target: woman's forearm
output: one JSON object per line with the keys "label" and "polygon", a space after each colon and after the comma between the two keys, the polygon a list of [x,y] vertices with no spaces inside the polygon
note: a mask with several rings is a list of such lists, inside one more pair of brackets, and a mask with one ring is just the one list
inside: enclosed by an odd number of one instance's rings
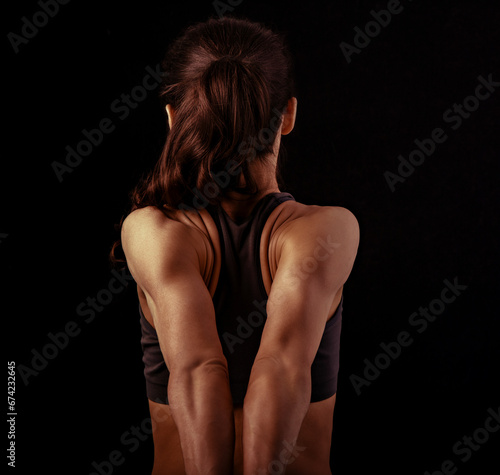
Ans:
{"label": "woman's forearm", "polygon": [[231,475],[233,468],[234,440],[234,420],[232,400],[229,385],[227,368],[224,362],[213,361],[198,365],[195,369],[171,372],[168,387],[168,393],[171,412],[178,429],[184,459],[186,475]]}
{"label": "woman's forearm", "polygon": [[254,363],[243,408],[243,435],[244,475],[253,475],[257,473],[269,473],[271,463],[279,462],[286,471],[287,464],[291,463],[296,455],[293,450],[305,415],[309,407],[311,386],[310,372],[300,371],[289,368],[276,358],[262,358]]}

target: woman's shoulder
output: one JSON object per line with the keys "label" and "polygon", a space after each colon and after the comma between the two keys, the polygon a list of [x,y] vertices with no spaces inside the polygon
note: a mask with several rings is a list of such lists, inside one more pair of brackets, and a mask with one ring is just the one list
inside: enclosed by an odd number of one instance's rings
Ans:
{"label": "woman's shoulder", "polygon": [[121,237],[125,252],[129,249],[143,253],[148,250],[157,251],[177,249],[185,249],[192,246],[199,254],[204,254],[206,249],[204,236],[208,231],[202,218],[196,213],[189,215],[185,212],[180,210],[162,210],[153,206],[149,206],[132,211],[126,218],[122,224]]}
{"label": "woman's shoulder", "polygon": [[[359,242],[359,223],[353,212],[342,206],[329,206],[307,205],[299,203],[289,209],[281,219],[285,221],[280,229],[282,233],[277,233],[277,249],[281,249],[284,244],[288,243],[295,248],[311,246],[316,247],[319,241],[330,243],[341,243],[343,252],[356,255]],[[332,244],[334,248],[339,247]]]}
{"label": "woman's shoulder", "polygon": [[359,242],[359,225],[355,216],[349,209],[339,206],[329,206],[309,205],[292,201],[287,205],[278,210],[274,216],[270,215],[269,230],[269,244],[274,248],[278,262],[284,245],[288,245],[299,250],[301,249],[306,252],[312,252],[308,247],[314,248],[319,241],[338,243],[343,243],[343,249],[350,253],[356,253]]}
{"label": "woman's shoulder", "polygon": [[148,262],[161,266],[167,265],[171,261],[178,261],[181,256],[190,256],[194,263],[198,266],[202,275],[210,290],[213,291],[212,274],[219,268],[218,235],[216,226],[206,210],[195,210],[191,211],[183,210],[160,209],[153,206],[149,206],[131,211],[122,224],[121,240],[129,268],[135,264],[144,265]]}
{"label": "woman's shoulder", "polygon": [[295,232],[300,229],[302,232],[307,231],[314,233],[322,229],[332,227],[353,230],[359,229],[359,225],[354,213],[345,207],[337,206],[329,206],[309,205],[290,200],[285,202],[271,213],[269,221],[273,228],[273,234],[279,231]]}
{"label": "woman's shoulder", "polygon": [[179,222],[158,208],[153,206],[148,206],[133,210],[124,220],[122,226],[122,240],[130,241],[133,240],[144,240],[148,241],[152,240],[156,240],[160,238],[171,239],[177,235],[185,233],[188,229]]}
{"label": "woman's shoulder", "polygon": [[143,234],[146,236],[171,238],[177,236],[181,238],[193,233],[197,234],[200,232],[204,234],[208,233],[205,216],[197,210],[190,211],[166,208],[160,209],[154,206],[147,206],[133,211],[125,218],[122,227],[122,234]]}
{"label": "woman's shoulder", "polygon": [[346,262],[345,266],[348,267],[350,262],[354,260],[359,242],[359,227],[357,219],[351,211],[341,206],[328,206],[308,205],[294,201],[286,201],[277,207],[271,214],[265,226],[262,238],[263,251],[261,249],[263,263],[268,262],[269,266],[269,274],[267,270],[267,266],[263,266],[263,276],[266,289],[269,290],[271,282],[275,275],[285,248],[289,255],[295,256],[299,261],[309,262],[312,256],[323,255],[325,251],[331,254],[335,251],[336,258]]}

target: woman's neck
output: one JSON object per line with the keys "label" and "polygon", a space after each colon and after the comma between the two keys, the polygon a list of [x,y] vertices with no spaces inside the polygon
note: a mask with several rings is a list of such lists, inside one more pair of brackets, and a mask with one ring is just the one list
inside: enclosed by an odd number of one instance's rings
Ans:
{"label": "woman's neck", "polygon": [[233,221],[238,221],[243,220],[249,216],[258,202],[267,195],[275,192],[279,193],[280,191],[277,182],[274,186],[270,186],[258,191],[256,194],[249,195],[235,191],[227,191],[224,196],[220,200],[220,204],[224,210]]}
{"label": "woman's neck", "polygon": [[[235,221],[243,220],[250,215],[256,204],[265,196],[274,192],[280,192],[276,177],[276,171],[277,155],[273,155],[266,160],[252,162],[249,167],[254,183],[258,184],[258,189],[257,193],[251,194],[239,191],[235,189],[227,190],[221,198],[220,203],[225,212]],[[244,189],[247,185],[243,172],[239,175],[238,187]]]}

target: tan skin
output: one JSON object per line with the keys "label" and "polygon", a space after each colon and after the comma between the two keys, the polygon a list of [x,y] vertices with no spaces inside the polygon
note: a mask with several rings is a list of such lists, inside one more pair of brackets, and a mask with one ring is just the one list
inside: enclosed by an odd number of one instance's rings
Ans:
{"label": "tan skin", "polygon": [[[282,473],[330,475],[329,463],[335,395],[320,402],[310,403],[310,367],[326,323],[338,307],[344,284],[350,274],[359,243],[359,228],[355,217],[346,208],[307,206],[291,200],[279,205],[270,215],[263,229],[260,248],[262,276],[268,295],[268,316],[243,407],[230,403],[222,352],[214,332],[213,309],[205,310],[208,316],[198,316],[209,306],[216,287],[220,268],[220,245],[215,224],[206,210],[196,212],[174,211],[169,218],[159,211],[150,208],[134,211],[124,222],[122,240],[129,267],[138,285],[139,299],[146,318],[157,329],[161,348],[170,371],[169,394],[170,406],[149,401],[155,449],[153,475],[194,473],[241,474],[268,473],[269,463],[281,460]],[[290,133],[295,123],[297,103],[293,97],[284,116],[272,155],[265,165],[251,164],[261,186],[260,194],[252,198],[233,192],[224,197],[220,204],[233,219],[246,217],[262,197],[272,192],[280,192],[275,177],[276,159],[281,136]],[[315,270],[294,281],[297,267],[317,255]],[[315,254],[319,237],[339,244],[330,254]],[[174,111],[167,105],[170,126],[175,117]],[[171,291],[165,292],[163,282],[168,281]],[[179,306],[178,313],[166,311],[174,307]],[[284,449],[293,445],[296,449],[291,453]]]}

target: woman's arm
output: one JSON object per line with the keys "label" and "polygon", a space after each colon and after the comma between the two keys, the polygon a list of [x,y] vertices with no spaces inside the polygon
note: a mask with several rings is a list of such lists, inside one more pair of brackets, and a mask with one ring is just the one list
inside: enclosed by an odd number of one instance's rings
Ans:
{"label": "woman's arm", "polygon": [[234,446],[234,422],[226,359],[223,354],[216,328],[215,314],[210,294],[201,276],[201,268],[206,258],[200,233],[183,224],[165,217],[159,210],[145,208],[132,212],[125,221],[122,230],[122,242],[131,274],[145,293],[159,339],[160,347],[170,373],[168,388],[169,403],[172,415],[178,429],[187,474],[207,474],[222,475],[232,473]]}
{"label": "woman's arm", "polygon": [[311,366],[319,346],[334,298],[349,276],[357,251],[359,239],[359,228],[355,216],[344,208],[333,207],[316,209],[312,214],[296,219],[289,224],[278,240],[279,260],[267,305],[267,317],[260,346],[252,370],[243,408],[244,474],[267,473],[271,461],[279,461],[285,468],[305,415],[309,407],[311,392]]}

